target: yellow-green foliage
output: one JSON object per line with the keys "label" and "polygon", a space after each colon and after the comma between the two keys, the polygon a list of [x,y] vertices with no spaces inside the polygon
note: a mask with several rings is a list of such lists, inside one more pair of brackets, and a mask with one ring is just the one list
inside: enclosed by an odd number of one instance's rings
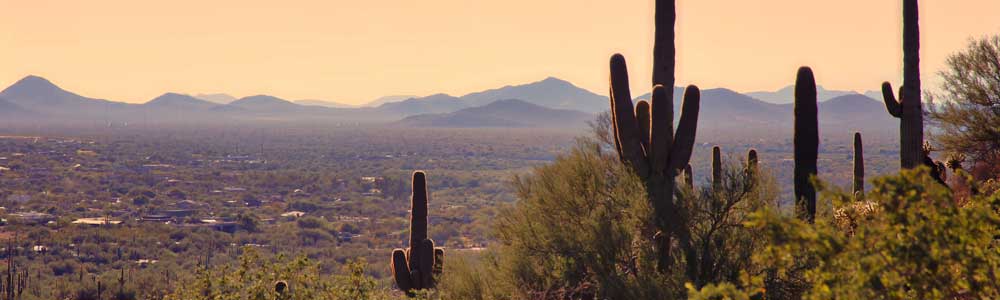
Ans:
{"label": "yellow-green foliage", "polygon": [[[265,259],[253,247],[246,247],[240,258],[240,264],[236,267],[224,265],[215,268],[199,270],[196,279],[178,286],[166,299],[188,300],[197,299],[229,300],[300,299],[345,300],[403,299],[400,294],[378,288],[375,279],[365,274],[366,263],[362,261],[347,262],[341,275],[319,277],[318,265],[303,257],[291,260],[287,260],[280,256],[273,260]],[[277,282],[285,283],[286,287],[280,292],[276,291]]]}
{"label": "yellow-green foliage", "polygon": [[[811,225],[793,218],[766,211],[759,213],[749,225],[763,229],[772,242],[765,249],[754,256],[754,262],[772,267],[771,276],[745,276],[742,284],[746,295],[756,294],[765,288],[770,299],[773,292],[784,288],[775,282],[794,282],[796,278],[803,282],[803,299],[997,299],[1000,295],[997,274],[1000,269],[1000,254],[995,239],[1000,233],[1000,199],[996,196],[973,196],[967,203],[957,204],[946,189],[929,176],[925,168],[877,179],[873,182],[874,190],[865,197],[879,206],[875,211],[856,218],[857,224],[853,231],[838,227],[827,220]],[[840,207],[851,206],[852,196],[841,192],[829,192],[824,195]],[[732,291],[722,285],[712,285],[689,294],[693,299],[720,290]]]}
{"label": "yellow-green foliage", "polygon": [[651,213],[641,181],[621,164],[616,157],[598,150],[598,144],[590,141],[583,141],[568,154],[559,158],[553,164],[537,168],[531,175],[517,178],[514,183],[520,199],[517,205],[499,214],[494,226],[499,243],[500,270],[517,290],[512,292],[519,298],[536,298],[539,294],[554,293],[570,293],[589,286],[598,289],[603,296],[619,299],[645,299],[668,294],[658,283],[666,280],[657,277],[650,245],[637,229],[649,227],[648,217]]}

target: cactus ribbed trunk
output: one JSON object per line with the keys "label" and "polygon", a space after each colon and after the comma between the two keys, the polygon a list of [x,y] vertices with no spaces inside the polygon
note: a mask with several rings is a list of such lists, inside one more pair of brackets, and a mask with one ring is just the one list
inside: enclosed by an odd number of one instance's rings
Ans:
{"label": "cactus ribbed trunk", "polygon": [[798,70],[795,88],[794,113],[794,189],[796,207],[798,216],[812,223],[815,219],[816,207],[816,191],[810,179],[817,174],[817,166],[819,139],[818,126],[817,92],[813,71],[807,67],[803,67]]}
{"label": "cactus ribbed trunk", "polygon": [[435,248],[432,240],[427,237],[428,195],[426,185],[426,175],[419,171],[413,173],[411,204],[411,212],[409,245],[407,249],[393,249],[391,265],[393,276],[398,287],[411,297],[414,290],[433,288],[437,277],[442,271],[443,257],[444,253],[442,248]]}
{"label": "cactus ribbed trunk", "polygon": [[899,91],[899,97],[898,102],[890,82],[884,82],[882,86],[883,99],[890,114],[895,117],[900,119],[900,167],[906,169],[914,168],[922,164],[924,160],[924,155],[922,150],[923,142],[923,130],[919,50],[920,46],[918,18],[919,20],[918,0],[903,0],[903,73],[903,84]]}
{"label": "cactus ribbed trunk", "polygon": [[640,102],[635,108],[632,103],[625,59],[621,54],[612,55],[610,62],[610,75],[611,113],[617,151],[620,159],[645,181],[649,200],[653,209],[653,224],[657,232],[652,234],[657,256],[657,267],[660,272],[668,272],[674,259],[670,255],[672,245],[679,245],[688,263],[686,273],[691,274],[697,270],[697,254],[692,245],[685,214],[679,212],[673,200],[677,176],[689,162],[695,139],[700,98],[700,92],[696,86],[690,86],[685,90],[680,119],[675,132],[673,125],[673,94],[675,58],[674,26],[676,14],[673,0],[657,0],[655,11],[655,35],[653,55],[653,90],[651,103]]}
{"label": "cactus ribbed trunk", "polygon": [[721,148],[718,146],[714,146],[712,150],[713,155],[712,158],[712,182],[713,190],[717,190],[721,188],[722,181],[721,152]]}
{"label": "cactus ribbed trunk", "polygon": [[853,191],[856,196],[863,196],[864,192],[864,159],[863,152],[862,137],[860,132],[856,132],[854,136],[854,166],[853,187]]}

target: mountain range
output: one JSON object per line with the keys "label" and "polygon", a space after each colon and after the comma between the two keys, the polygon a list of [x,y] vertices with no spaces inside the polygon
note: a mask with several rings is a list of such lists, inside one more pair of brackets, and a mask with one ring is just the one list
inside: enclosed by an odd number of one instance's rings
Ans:
{"label": "mountain range", "polygon": [[[457,96],[438,94],[422,97],[388,97],[376,100],[378,106],[344,107],[319,100],[291,101],[268,95],[257,95],[236,99],[225,94],[201,95],[192,96],[179,93],[166,93],[142,104],[126,103],[82,96],[63,89],[42,77],[27,76],[0,92],[0,114],[4,119],[37,122],[72,122],[87,121],[130,122],[153,121],[199,122],[204,123],[238,121],[271,120],[327,122],[349,122],[424,127],[585,127],[585,121],[608,109],[608,97],[590,92],[563,80],[551,77],[540,81],[519,85],[513,85]],[[792,105],[779,100],[785,89],[770,93],[770,99],[779,103],[767,102],[753,96],[761,93],[742,94],[725,88],[703,89],[699,123],[699,128],[719,128],[790,127],[792,122]],[[820,103],[820,125],[836,128],[858,129],[870,127],[889,128],[895,121],[884,111],[881,102],[864,95],[848,92],[827,91],[826,96],[831,97]],[[679,112],[683,88],[674,87],[675,111]],[[649,99],[646,94],[635,99]]]}
{"label": "mountain range", "polygon": [[491,102],[485,105],[461,109],[450,113],[423,114],[406,117],[395,125],[417,127],[456,127],[460,128],[489,127],[534,127],[557,128],[576,128],[594,118],[593,114],[586,113],[575,110],[559,109],[550,108],[516,99],[506,99]]}

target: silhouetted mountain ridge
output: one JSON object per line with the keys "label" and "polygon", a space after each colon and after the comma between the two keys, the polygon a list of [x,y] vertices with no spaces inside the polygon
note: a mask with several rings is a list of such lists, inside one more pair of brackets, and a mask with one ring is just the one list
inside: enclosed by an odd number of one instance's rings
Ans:
{"label": "silhouetted mountain ridge", "polygon": [[39,76],[29,75],[18,81],[0,92],[0,97],[23,109],[51,115],[70,116],[91,116],[97,114],[108,114],[109,111],[125,109],[132,105],[124,103],[85,97],[65,90],[57,86],[48,80]]}
{"label": "silhouetted mountain ridge", "polygon": [[[788,104],[794,102],[794,85],[790,85],[776,91],[761,91],[745,93],[748,96],[767,102],[777,104]],[[856,92],[850,91],[828,90],[821,86],[817,86],[817,97],[818,101],[823,102],[838,97],[852,94],[856,94]]]}
{"label": "silhouetted mountain ridge", "polygon": [[[377,107],[335,108],[297,103],[269,95],[259,95],[241,98],[226,104],[219,104],[179,93],[166,93],[144,104],[130,104],[86,97],[65,90],[39,76],[28,76],[0,92],[0,110],[5,116],[20,114],[41,122],[83,120],[129,121],[154,120],[217,122],[227,120],[269,120],[384,123],[396,121],[401,124],[410,123],[416,126],[483,127],[502,127],[545,126],[566,127],[570,123],[583,125],[582,116],[592,117],[595,113],[607,110],[607,97],[591,93],[563,80],[552,78],[521,85],[512,85],[457,97],[445,94],[438,94],[382,104]],[[725,88],[703,89],[699,121],[699,128],[738,129],[757,128],[790,128],[792,119],[792,105],[769,103]],[[891,128],[894,122],[885,112],[880,101],[853,92],[820,102],[820,124],[837,128]],[[681,112],[683,88],[674,87],[674,112]],[[521,99],[518,95],[534,96],[534,100]],[[635,98],[641,99],[650,97],[648,93]],[[568,109],[554,108],[548,105],[567,107]]]}
{"label": "silhouetted mountain ridge", "polygon": [[496,100],[486,105],[462,109],[451,113],[429,114],[424,114],[407,117],[395,124],[402,126],[419,127],[540,127],[563,128],[582,128],[586,126],[586,122],[594,118],[593,114],[573,110],[555,109],[545,107],[517,99]]}

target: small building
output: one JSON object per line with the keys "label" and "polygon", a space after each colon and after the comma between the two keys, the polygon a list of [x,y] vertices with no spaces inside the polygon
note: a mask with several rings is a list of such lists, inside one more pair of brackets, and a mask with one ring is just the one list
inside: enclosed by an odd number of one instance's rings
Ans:
{"label": "small building", "polygon": [[115,220],[105,217],[99,217],[97,218],[80,218],[73,221],[72,224],[86,225],[91,226],[98,226],[115,225],[119,225],[124,221],[119,220]]}
{"label": "small building", "polygon": [[44,224],[56,220],[55,216],[50,214],[31,211],[32,212],[26,212],[14,213],[10,215],[13,216],[19,221],[25,224],[34,225],[40,224]]}
{"label": "small building", "polygon": [[196,210],[188,209],[169,209],[167,210],[161,210],[157,212],[157,214],[166,216],[174,218],[182,218],[190,216],[194,214]]}
{"label": "small building", "polygon": [[173,218],[170,217],[165,215],[157,214],[151,214],[147,215],[143,215],[138,221],[145,222],[164,223],[173,221]]}
{"label": "small building", "polygon": [[281,217],[290,218],[298,218],[303,216],[307,213],[299,211],[298,211],[289,211],[291,212],[287,212],[280,215]]}

